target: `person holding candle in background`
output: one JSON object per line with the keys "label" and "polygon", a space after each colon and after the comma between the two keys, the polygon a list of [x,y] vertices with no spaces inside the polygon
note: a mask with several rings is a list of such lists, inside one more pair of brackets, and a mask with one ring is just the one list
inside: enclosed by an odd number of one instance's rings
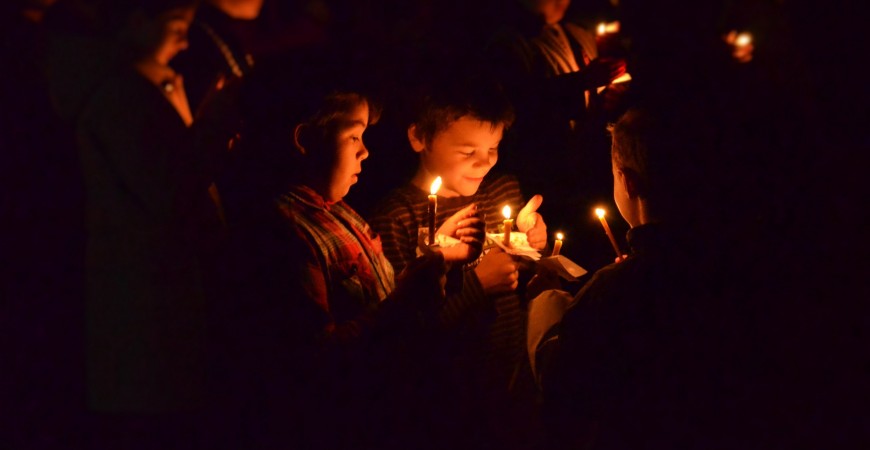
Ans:
{"label": "person holding candle in background", "polygon": [[[504,20],[500,31],[491,38],[485,53],[489,68],[504,85],[516,109],[517,122],[505,140],[502,170],[515,175],[526,189],[541,194],[547,199],[548,221],[579,239],[571,241],[583,244],[595,224],[579,221],[575,211],[596,205],[606,195],[610,182],[598,168],[608,163],[609,155],[605,124],[617,118],[625,106],[629,83],[612,84],[626,72],[626,61],[617,55],[601,55],[593,19],[599,13],[591,2],[580,0],[516,0],[505,3],[498,20]],[[566,255],[586,266],[596,266],[611,259],[600,258],[594,245],[571,246],[569,253],[583,247],[585,253]],[[611,44],[620,42],[620,32],[613,32],[606,38]],[[579,14],[585,23],[575,20]]]}
{"label": "person holding candle in background", "polygon": [[[535,362],[554,439],[563,445],[596,448],[702,448],[714,416],[726,410],[714,395],[722,388],[711,383],[731,364],[719,345],[729,333],[718,326],[731,312],[717,297],[717,269],[704,255],[692,217],[699,214],[706,199],[696,193],[705,191],[702,157],[696,150],[713,143],[696,109],[680,109],[668,104],[673,109],[637,107],[628,111],[612,128],[612,156],[613,196],[621,214],[631,227],[627,237],[632,253],[621,261],[600,269],[580,290],[560,321],[544,336],[559,336],[534,348]],[[552,300],[553,293],[546,293],[532,302]],[[568,293],[555,294],[563,299]]]}
{"label": "person holding candle in background", "polygon": [[[514,209],[516,229],[527,234],[530,245],[541,251],[547,244],[546,224],[537,210],[543,199],[538,194],[524,205],[517,181],[514,177],[489,173],[499,158],[499,145],[505,129],[513,123],[513,109],[498,84],[487,78],[471,76],[440,80],[428,87],[422,95],[414,119],[407,129],[408,142],[419,157],[417,172],[410,183],[393,191],[380,203],[371,219],[372,226],[383,239],[384,253],[398,271],[416,257],[418,229],[427,226],[427,195],[434,178],[439,175],[444,182],[438,194],[437,214],[439,233],[449,235],[461,222],[450,217],[472,205],[485,215],[488,230],[495,232],[504,223],[503,208]],[[439,315],[444,333],[439,343],[441,347],[454,349],[446,353],[448,374],[437,378],[445,385],[433,387],[434,392],[451,391],[448,395],[433,395],[433,400],[449,410],[448,416],[466,417],[468,421],[478,421],[475,405],[479,405],[494,424],[480,437],[505,438],[504,425],[499,419],[506,411],[492,402],[505,401],[511,384],[525,368],[518,365],[525,361],[521,353],[524,329],[522,307],[516,291],[519,283],[518,261],[498,248],[493,248],[472,264],[467,265],[461,291],[448,297]],[[446,406],[442,403],[457,398],[469,400],[462,405]],[[455,389],[467,394],[456,397]]]}

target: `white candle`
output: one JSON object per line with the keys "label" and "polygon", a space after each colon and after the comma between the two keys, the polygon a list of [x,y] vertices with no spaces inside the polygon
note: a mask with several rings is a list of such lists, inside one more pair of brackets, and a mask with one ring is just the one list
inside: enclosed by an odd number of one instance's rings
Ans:
{"label": "white candle", "polygon": [[563,242],[563,235],[561,232],[556,234],[556,239],[554,245],[553,251],[551,256],[555,256],[559,255]]}
{"label": "white candle", "polygon": [[510,235],[513,222],[511,218],[511,208],[507,205],[503,208],[502,213],[505,218],[503,225],[504,225],[504,231],[503,244],[506,246],[510,246]]}
{"label": "white candle", "polygon": [[430,246],[435,244],[435,218],[437,210],[437,192],[440,188],[442,181],[441,177],[439,176],[432,182],[430,189],[430,194],[428,197],[428,243]]}
{"label": "white candle", "polygon": [[622,256],[614,236],[613,235],[605,218],[606,211],[601,208],[596,208],[595,213],[598,217],[605,231],[616,254],[617,258],[621,258]]}

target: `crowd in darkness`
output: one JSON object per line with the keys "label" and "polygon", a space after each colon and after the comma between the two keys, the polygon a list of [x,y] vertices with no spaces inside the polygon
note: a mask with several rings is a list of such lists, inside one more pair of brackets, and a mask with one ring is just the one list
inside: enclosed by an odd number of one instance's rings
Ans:
{"label": "crowd in darkness", "polygon": [[[3,367],[0,371],[0,449],[374,448],[581,449],[618,448],[858,448],[870,444],[860,386],[866,383],[866,283],[858,280],[866,240],[862,167],[854,156],[867,148],[865,83],[852,65],[861,42],[849,3],[813,7],[788,0],[691,1],[567,0],[14,0],[3,3],[0,105],[0,256],[5,263],[0,291]],[[588,276],[562,281],[478,243],[482,231],[496,232],[505,202],[531,246],[548,255],[557,230],[566,234],[560,253],[588,270]],[[425,189],[436,174],[445,178],[437,219],[462,248],[432,253],[413,242],[426,202]],[[458,166],[437,153],[460,140],[484,169],[449,179]],[[342,185],[342,157],[322,156],[351,148],[338,140],[354,129],[354,181]],[[605,207],[620,255],[616,256],[592,210]],[[551,305],[563,305],[552,328],[533,330]],[[343,267],[344,247],[352,247],[369,262]],[[735,41],[742,32],[751,33],[751,43]]]}

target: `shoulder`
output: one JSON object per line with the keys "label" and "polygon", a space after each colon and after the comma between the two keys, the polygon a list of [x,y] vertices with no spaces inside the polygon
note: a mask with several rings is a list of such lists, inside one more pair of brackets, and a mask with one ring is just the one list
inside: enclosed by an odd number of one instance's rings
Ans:
{"label": "shoulder", "polygon": [[487,196],[492,200],[497,202],[508,201],[521,201],[522,194],[520,188],[519,182],[515,176],[506,174],[492,174],[482,182],[478,192]]}
{"label": "shoulder", "polygon": [[426,195],[421,191],[409,183],[390,192],[376,204],[371,215],[372,221],[397,218],[403,214],[411,212],[414,208],[427,203]]}

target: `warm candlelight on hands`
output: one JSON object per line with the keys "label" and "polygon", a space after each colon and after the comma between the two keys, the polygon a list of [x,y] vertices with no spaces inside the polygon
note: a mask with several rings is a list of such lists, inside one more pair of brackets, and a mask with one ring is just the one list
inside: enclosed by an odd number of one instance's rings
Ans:
{"label": "warm candlelight on hands", "polygon": [[562,246],[563,240],[563,235],[561,232],[556,234],[556,239],[554,245],[553,251],[551,256],[555,256],[559,255]]}
{"label": "warm candlelight on hands", "polygon": [[604,209],[600,208],[596,208],[595,213],[598,217],[606,233],[617,256],[617,259],[621,258],[622,256],[614,236],[613,235],[605,218],[606,213]]}
{"label": "warm candlelight on hands", "polygon": [[435,244],[435,219],[437,208],[437,197],[436,195],[442,184],[442,180],[439,175],[433,182],[430,188],[430,194],[428,197],[428,242],[430,246]]}
{"label": "warm candlelight on hands", "polygon": [[510,235],[513,223],[513,221],[511,218],[511,208],[507,205],[503,208],[502,213],[505,218],[504,223],[504,233],[503,244],[506,246],[510,246]]}

